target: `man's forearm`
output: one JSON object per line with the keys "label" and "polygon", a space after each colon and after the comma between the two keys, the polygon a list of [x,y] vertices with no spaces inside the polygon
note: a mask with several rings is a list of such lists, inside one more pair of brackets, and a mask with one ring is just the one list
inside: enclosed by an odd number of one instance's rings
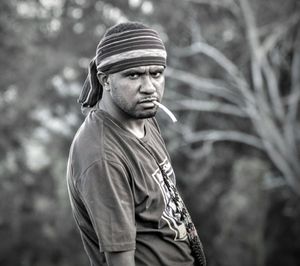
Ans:
{"label": "man's forearm", "polygon": [[108,264],[108,266],[135,266],[134,253],[136,252],[133,250],[129,250],[131,251],[113,252],[105,252],[105,256]]}

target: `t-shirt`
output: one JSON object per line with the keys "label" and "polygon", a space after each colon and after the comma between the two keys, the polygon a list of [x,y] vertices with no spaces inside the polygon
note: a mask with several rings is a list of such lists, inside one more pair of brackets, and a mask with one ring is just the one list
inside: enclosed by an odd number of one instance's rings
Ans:
{"label": "t-shirt", "polygon": [[151,265],[191,266],[195,264],[188,241],[184,224],[180,222],[178,210],[163,180],[160,168],[163,168],[170,181],[175,184],[175,177],[166,148],[155,119],[151,118],[145,121],[145,136],[140,139],[136,137],[111,116],[105,112],[98,109],[89,114],[75,136],[70,151],[67,176],[69,193],[74,217],[79,228],[84,246],[92,266],[106,265],[103,252],[111,252],[135,250],[135,260],[136,266]]}

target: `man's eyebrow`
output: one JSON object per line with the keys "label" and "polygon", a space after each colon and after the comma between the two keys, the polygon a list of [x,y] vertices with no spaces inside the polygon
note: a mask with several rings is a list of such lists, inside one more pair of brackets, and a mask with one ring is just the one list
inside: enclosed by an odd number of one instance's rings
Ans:
{"label": "man's eyebrow", "polygon": [[163,71],[165,68],[162,66],[154,66],[150,68],[150,71]]}
{"label": "man's eyebrow", "polygon": [[139,73],[145,73],[145,69],[139,68],[133,68],[129,69],[123,71],[124,74]]}

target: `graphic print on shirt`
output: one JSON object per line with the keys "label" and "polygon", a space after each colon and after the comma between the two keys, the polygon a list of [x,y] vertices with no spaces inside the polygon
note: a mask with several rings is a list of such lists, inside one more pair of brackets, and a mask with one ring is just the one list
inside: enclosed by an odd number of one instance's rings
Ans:
{"label": "graphic print on shirt", "polygon": [[[184,240],[187,238],[187,234],[185,226],[180,220],[181,215],[178,208],[175,203],[171,196],[171,192],[174,196],[174,190],[169,190],[164,180],[160,169],[158,167],[152,175],[155,181],[159,186],[162,193],[165,205],[165,209],[163,212],[162,217],[167,223],[169,227],[175,234],[174,240]],[[167,176],[171,184],[174,184],[175,177],[173,169],[167,157],[160,165]],[[179,208],[183,208],[180,205]]]}

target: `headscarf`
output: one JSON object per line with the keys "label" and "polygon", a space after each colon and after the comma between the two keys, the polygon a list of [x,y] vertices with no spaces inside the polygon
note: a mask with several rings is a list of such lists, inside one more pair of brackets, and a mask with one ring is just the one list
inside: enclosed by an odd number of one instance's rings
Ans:
{"label": "headscarf", "polygon": [[161,65],[166,67],[166,58],[167,56],[164,44],[156,31],[147,27],[140,29],[133,29],[105,36],[98,44],[95,57],[91,61],[89,66],[88,75],[85,81],[78,100],[82,107],[92,107],[102,98],[102,86],[97,77],[97,72],[102,72],[106,74],[111,74],[122,71],[126,69],[139,66],[156,65]]}

